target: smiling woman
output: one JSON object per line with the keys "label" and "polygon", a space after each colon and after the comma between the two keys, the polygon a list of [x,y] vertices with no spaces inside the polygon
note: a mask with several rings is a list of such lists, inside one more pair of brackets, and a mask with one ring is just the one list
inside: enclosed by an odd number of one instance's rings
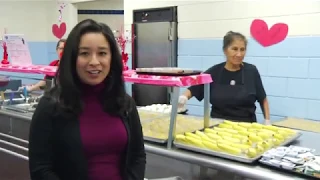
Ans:
{"label": "smiling woman", "polygon": [[100,83],[106,78],[110,71],[111,53],[109,43],[105,39],[102,33],[88,33],[83,35],[80,41],[79,50],[79,54],[76,67],[79,77],[82,82],[86,84],[95,85]]}
{"label": "smiling woman", "polygon": [[[226,58],[226,62],[215,65],[209,68],[205,73],[210,74],[214,82],[210,84],[210,103],[212,104],[211,115],[212,118],[228,119],[229,120],[245,122],[255,122],[257,121],[255,113],[256,109],[255,102],[258,101],[265,116],[265,123],[268,124],[270,120],[269,107],[265,90],[264,89],[260,75],[257,68],[251,64],[243,62],[246,54],[247,46],[247,41],[244,35],[240,33],[230,31],[224,36],[222,49]],[[193,86],[187,89],[179,99],[179,105],[184,106],[188,100],[194,96],[200,101],[204,98],[204,88],[203,84],[198,86]]]}
{"label": "smiling woman", "polygon": [[55,87],[40,100],[31,122],[29,144],[29,156],[31,180],[38,180],[48,179],[53,180],[65,180],[110,179],[114,180],[133,179],[144,179],[146,158],[141,125],[136,106],[132,98],[125,93],[124,80],[122,74],[122,59],[115,38],[111,30],[107,25],[101,24],[89,19],[81,22],[71,31],[66,42],[60,65],[56,75]]}

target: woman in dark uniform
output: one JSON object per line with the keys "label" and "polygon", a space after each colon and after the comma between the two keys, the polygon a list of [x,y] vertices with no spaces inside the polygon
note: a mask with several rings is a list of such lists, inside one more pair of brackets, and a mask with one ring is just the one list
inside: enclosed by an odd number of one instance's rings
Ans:
{"label": "woman in dark uniform", "polygon": [[[223,48],[226,58],[226,62],[215,65],[206,70],[205,73],[210,74],[214,82],[210,84],[210,103],[212,104],[211,113],[211,118],[218,118],[244,122],[257,122],[255,113],[256,109],[255,102],[258,101],[263,111],[266,125],[270,123],[269,107],[266,94],[257,68],[251,64],[243,62],[244,57],[246,53],[247,41],[244,35],[239,33],[230,31],[224,36],[223,43]],[[187,100],[194,96],[200,101],[204,98],[203,85],[196,85],[188,88],[179,98],[179,105],[182,106],[186,104]]]}
{"label": "woman in dark uniform", "polygon": [[[60,58],[62,57],[60,57],[62,52],[63,52],[65,41],[66,43],[66,39],[60,39],[57,44],[56,47],[56,51],[59,58],[59,59],[53,61],[48,65],[51,66],[59,66]],[[51,76],[45,76],[44,80],[42,80],[37,83],[33,85],[25,87],[28,89],[26,90],[30,92],[32,91],[36,91],[41,89],[45,87],[46,85],[46,80],[51,80],[54,78]]]}

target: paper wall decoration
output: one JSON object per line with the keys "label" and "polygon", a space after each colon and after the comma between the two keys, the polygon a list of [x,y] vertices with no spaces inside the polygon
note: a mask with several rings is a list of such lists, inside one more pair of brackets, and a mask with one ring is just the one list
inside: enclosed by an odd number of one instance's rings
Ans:
{"label": "paper wall decoration", "polygon": [[7,45],[5,41],[2,39],[5,33],[6,35],[7,33],[7,29],[5,28],[3,33],[0,38],[0,43],[3,49],[3,56],[1,62],[1,64],[10,64],[9,60],[8,59]]}
{"label": "paper wall decoration", "polygon": [[53,24],[52,27],[52,31],[53,35],[59,39],[61,39],[64,35],[66,32],[66,23],[62,22],[64,23],[62,23],[58,26],[57,24]]}
{"label": "paper wall decoration", "polygon": [[121,31],[117,30],[113,32],[119,35],[116,35],[116,40],[118,43],[119,44],[122,56],[123,66],[123,70],[125,71],[129,69],[128,65],[127,65],[129,58],[128,53],[126,51],[126,47],[127,43],[132,42],[132,38],[134,38],[134,37],[131,32],[132,31],[126,30],[125,31],[123,25],[120,29],[120,30]]}
{"label": "paper wall decoration", "polygon": [[53,24],[52,27],[52,31],[53,35],[59,39],[60,39],[65,35],[66,31],[66,29],[67,27],[65,22],[62,22],[62,19],[63,11],[66,6],[67,5],[63,2],[57,1],[59,7],[58,11],[59,13],[58,20],[59,24]]}
{"label": "paper wall decoration", "polygon": [[59,14],[58,20],[61,24],[62,18],[63,11],[66,6],[67,5],[63,2],[59,2],[58,0],[59,11],[58,9],[59,13]]}
{"label": "paper wall decoration", "polygon": [[264,20],[258,19],[256,19],[252,21],[252,23],[250,29],[251,34],[254,39],[263,46],[266,47],[271,46],[275,44],[279,43],[285,39],[287,37],[289,28],[287,24],[283,23],[278,23],[274,24],[269,30],[267,24]]}

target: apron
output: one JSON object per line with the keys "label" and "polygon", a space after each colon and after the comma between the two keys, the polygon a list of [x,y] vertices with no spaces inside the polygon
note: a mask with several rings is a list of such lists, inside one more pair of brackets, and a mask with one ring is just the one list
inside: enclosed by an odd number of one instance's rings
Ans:
{"label": "apron", "polygon": [[248,92],[245,85],[244,68],[242,65],[241,70],[241,84],[233,83],[234,85],[231,84],[235,81],[231,79],[230,84],[221,84],[221,76],[224,69],[223,65],[219,74],[216,83],[212,83],[210,95],[210,103],[212,104],[211,117],[214,118],[219,118],[229,120],[245,122],[256,122],[256,118],[255,111],[256,109],[255,104],[256,98],[255,93]]}

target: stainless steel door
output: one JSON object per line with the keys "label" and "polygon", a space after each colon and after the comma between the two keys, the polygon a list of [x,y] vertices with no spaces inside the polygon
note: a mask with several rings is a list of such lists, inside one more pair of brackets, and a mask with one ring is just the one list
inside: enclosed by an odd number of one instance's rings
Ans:
{"label": "stainless steel door", "polygon": [[136,32],[137,60],[135,66],[138,67],[161,67],[176,66],[172,62],[172,55],[171,51],[172,47],[172,43],[170,39],[171,29],[171,22],[156,22],[154,23],[141,23],[136,25]]}
{"label": "stainless steel door", "polygon": [[[175,67],[177,63],[176,62],[176,47],[175,43],[176,35],[174,32],[176,32],[176,23],[172,22],[156,22],[152,23],[139,23],[135,25],[136,45],[135,54],[134,68],[138,68],[163,67]],[[145,85],[140,85],[134,84],[132,89],[133,91],[134,98],[138,106],[143,106],[153,104],[165,104],[169,103],[169,94],[168,92],[169,88],[165,87]]]}

